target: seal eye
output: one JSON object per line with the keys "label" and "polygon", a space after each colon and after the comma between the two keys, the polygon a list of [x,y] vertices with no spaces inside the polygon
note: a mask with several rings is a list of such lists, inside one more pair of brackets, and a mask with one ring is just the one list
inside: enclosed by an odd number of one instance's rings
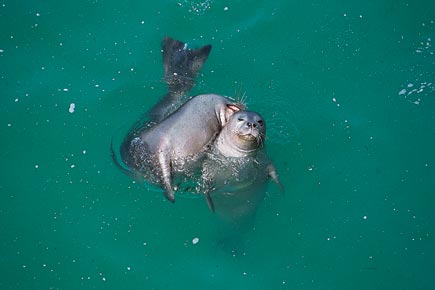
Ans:
{"label": "seal eye", "polygon": [[238,118],[238,121],[244,121],[244,119],[242,118]]}
{"label": "seal eye", "polygon": [[261,126],[263,126],[264,122],[263,120],[258,120],[258,124]]}

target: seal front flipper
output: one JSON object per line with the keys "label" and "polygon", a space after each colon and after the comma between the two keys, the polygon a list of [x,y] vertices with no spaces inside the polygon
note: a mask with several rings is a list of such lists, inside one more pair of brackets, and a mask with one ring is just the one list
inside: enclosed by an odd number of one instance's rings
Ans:
{"label": "seal front flipper", "polygon": [[215,209],[214,204],[212,198],[211,200],[210,192],[206,192],[205,195],[206,201],[208,206],[212,213],[216,212],[215,211]]}
{"label": "seal front flipper", "polygon": [[165,152],[161,151],[160,152],[158,158],[159,163],[161,171],[161,180],[163,187],[165,191],[164,193],[167,199],[172,202],[175,202],[175,198],[174,191],[172,188],[171,175],[171,170],[170,161],[165,154]]}
{"label": "seal front flipper", "polygon": [[278,186],[280,191],[283,192],[284,192],[284,189],[280,181],[277,173],[276,170],[275,166],[273,164],[269,164],[267,167],[268,174],[277,185]]}
{"label": "seal front flipper", "polygon": [[155,105],[151,109],[148,113],[150,120],[158,123],[179,107],[182,103],[184,94],[191,90],[194,84],[195,77],[208,57],[211,50],[211,45],[207,45],[197,49],[188,49],[187,44],[169,37],[165,37],[162,42],[162,52],[164,68],[164,74],[165,82],[167,83],[169,92]]}

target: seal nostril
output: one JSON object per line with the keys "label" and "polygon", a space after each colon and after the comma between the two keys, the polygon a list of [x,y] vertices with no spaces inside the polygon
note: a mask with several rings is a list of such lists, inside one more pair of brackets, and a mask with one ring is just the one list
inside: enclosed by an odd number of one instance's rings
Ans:
{"label": "seal nostril", "polygon": [[252,127],[252,123],[248,122],[247,121],[247,126],[250,127]]}
{"label": "seal nostril", "polygon": [[256,128],[257,124],[256,126],[255,122],[252,126],[255,128]]}

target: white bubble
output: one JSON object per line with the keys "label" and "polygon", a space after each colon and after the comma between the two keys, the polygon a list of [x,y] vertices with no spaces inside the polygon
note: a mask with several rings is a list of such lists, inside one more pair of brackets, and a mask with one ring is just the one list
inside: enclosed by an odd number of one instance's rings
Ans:
{"label": "white bubble", "polygon": [[75,104],[73,103],[71,103],[69,107],[69,111],[70,113],[74,113],[75,109]]}
{"label": "white bubble", "polygon": [[198,243],[199,242],[199,238],[196,237],[192,239],[192,242],[194,245]]}

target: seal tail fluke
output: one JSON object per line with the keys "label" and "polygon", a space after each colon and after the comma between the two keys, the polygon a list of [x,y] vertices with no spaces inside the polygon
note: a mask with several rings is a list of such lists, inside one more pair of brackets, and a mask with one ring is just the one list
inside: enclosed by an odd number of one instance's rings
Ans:
{"label": "seal tail fluke", "polygon": [[211,45],[207,45],[197,49],[188,49],[187,44],[169,37],[165,37],[162,42],[162,52],[165,75],[165,80],[169,87],[169,92],[175,94],[181,94],[190,90],[193,86],[195,77],[205,62],[211,50]]}
{"label": "seal tail fluke", "polygon": [[148,116],[151,121],[159,122],[179,107],[182,103],[182,98],[184,94],[191,90],[194,84],[195,77],[207,59],[211,49],[211,45],[207,45],[197,49],[188,49],[187,44],[169,37],[165,37],[162,42],[162,53],[164,68],[164,79],[168,86],[169,92],[149,111]]}

